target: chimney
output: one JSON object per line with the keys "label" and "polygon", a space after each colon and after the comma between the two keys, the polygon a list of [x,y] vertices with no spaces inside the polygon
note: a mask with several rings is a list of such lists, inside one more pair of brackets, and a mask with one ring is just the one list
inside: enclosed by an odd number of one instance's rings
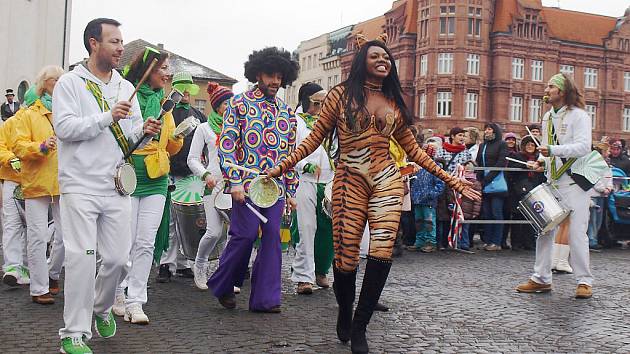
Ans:
{"label": "chimney", "polygon": [[164,44],[162,43],[158,43],[157,45],[158,49],[164,49]]}

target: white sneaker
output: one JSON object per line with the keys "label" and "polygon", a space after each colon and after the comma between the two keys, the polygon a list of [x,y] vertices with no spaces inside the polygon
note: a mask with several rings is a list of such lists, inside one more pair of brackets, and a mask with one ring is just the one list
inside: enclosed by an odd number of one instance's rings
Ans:
{"label": "white sneaker", "polygon": [[233,294],[240,294],[241,290],[239,287],[234,286],[233,292],[235,293]]}
{"label": "white sneaker", "polygon": [[17,283],[21,285],[29,285],[30,283],[30,274],[29,269],[23,266],[19,266],[19,276],[17,280]]}
{"label": "white sneaker", "polygon": [[122,294],[117,294],[115,300],[115,302],[112,308],[112,312],[117,316],[121,317],[125,315],[125,298],[126,300],[124,293]]}
{"label": "white sneaker", "polygon": [[149,324],[149,319],[143,311],[141,304],[133,304],[126,307],[124,317],[124,321],[129,322],[133,324],[140,324],[144,325]]}
{"label": "white sneaker", "polygon": [[198,267],[196,263],[195,263],[192,268],[193,268],[194,282],[197,288],[201,290],[207,290],[208,288],[206,282],[207,284],[207,277],[206,279],[207,271],[207,267],[201,267],[203,268]]}

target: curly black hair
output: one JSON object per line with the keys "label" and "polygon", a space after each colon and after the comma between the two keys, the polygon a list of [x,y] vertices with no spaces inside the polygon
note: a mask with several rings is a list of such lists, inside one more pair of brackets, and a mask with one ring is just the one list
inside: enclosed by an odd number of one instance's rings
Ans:
{"label": "curly black hair", "polygon": [[245,71],[244,75],[251,83],[256,83],[258,74],[263,73],[269,74],[278,73],[282,73],[282,78],[281,87],[285,87],[297,79],[299,68],[299,63],[291,59],[291,53],[283,49],[275,47],[267,47],[263,49],[256,51],[249,55],[248,61],[244,65]]}

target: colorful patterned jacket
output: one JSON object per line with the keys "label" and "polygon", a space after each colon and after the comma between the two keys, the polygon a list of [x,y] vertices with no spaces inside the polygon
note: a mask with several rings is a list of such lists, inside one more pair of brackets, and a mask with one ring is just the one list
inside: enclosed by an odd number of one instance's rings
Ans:
{"label": "colorful patterned jacket", "polygon": [[[293,112],[283,101],[278,98],[268,99],[256,86],[254,89],[235,96],[230,100],[224,116],[223,128],[219,142],[219,156],[223,175],[228,181],[225,188],[229,191],[233,187],[242,185],[247,194],[249,185],[256,175],[225,166],[226,161],[232,163],[259,171],[274,167],[287,156],[296,146],[296,126],[297,122]],[[285,188],[289,197],[294,197],[298,182],[294,169],[289,169],[276,181]]]}

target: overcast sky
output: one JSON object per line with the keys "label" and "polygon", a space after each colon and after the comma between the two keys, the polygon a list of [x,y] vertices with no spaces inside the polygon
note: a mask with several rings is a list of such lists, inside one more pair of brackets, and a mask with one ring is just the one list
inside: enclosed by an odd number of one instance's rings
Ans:
{"label": "overcast sky", "polygon": [[[288,0],[233,0],[229,1],[199,0],[73,0],[72,5],[70,51],[70,62],[79,61],[87,55],[82,43],[82,34],[86,24],[93,18],[108,17],[116,19],[123,24],[121,28],[125,42],[141,38],[152,43],[163,43],[166,49],[188,58],[241,81],[234,89],[238,92],[244,89],[243,64],[252,50],[274,45],[293,51],[302,41],[336,29],[381,15],[391,8],[392,0],[320,0],[316,1]],[[544,6],[558,6],[562,8],[617,17],[622,15],[629,4],[627,0],[594,1],[590,0],[543,0]]]}

